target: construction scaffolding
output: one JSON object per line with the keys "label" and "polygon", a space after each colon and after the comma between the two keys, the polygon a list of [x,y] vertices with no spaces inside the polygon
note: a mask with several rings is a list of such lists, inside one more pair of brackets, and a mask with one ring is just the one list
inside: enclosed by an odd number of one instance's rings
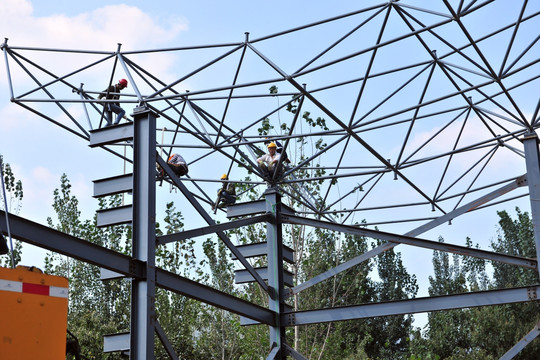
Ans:
{"label": "construction scaffolding", "polygon": [[[287,303],[290,297],[401,244],[480,258],[538,270],[537,259],[523,258],[419,237],[426,232],[465,216],[488,207],[529,197],[534,225],[540,224],[540,163],[537,131],[540,118],[540,50],[539,46],[540,4],[524,1],[431,1],[423,8],[394,0],[252,40],[247,32],[239,42],[123,52],[120,43],[114,51],[29,48],[8,44],[8,39],[1,45],[7,69],[11,101],[83,140],[97,152],[103,150],[129,164],[130,171],[94,181],[94,197],[131,193],[132,204],[97,212],[98,227],[129,223],[133,228],[133,255],[127,256],[12,215],[0,214],[0,228],[9,229],[13,238],[94,264],[116,275],[133,278],[130,332],[110,340],[108,350],[129,351],[132,359],[152,359],[156,332],[172,359],[177,357],[155,315],[153,300],[157,286],[241,315],[243,324],[264,324],[270,327],[269,359],[305,358],[288,344],[284,330],[289,326],[539,300],[540,283],[524,287],[333,308],[293,311]],[[268,294],[268,309],[155,266],[155,246],[213,233],[226,245],[240,266],[236,283],[255,282]],[[298,285],[284,265],[295,257],[292,250],[283,244],[283,225],[294,224],[382,240],[382,244],[349,261]],[[156,162],[164,172],[162,179],[178,192],[177,196],[191,209],[185,232],[157,237],[155,232],[157,179]],[[226,171],[230,180],[261,192],[260,201],[238,202],[215,215],[211,209],[220,174]],[[285,172],[266,178],[255,162],[268,139],[281,142],[291,162],[279,161]],[[267,241],[238,247],[225,231],[256,223],[266,223]],[[129,85],[118,100],[97,99],[105,85],[96,81],[98,73],[107,78],[109,87],[118,78],[127,78]],[[133,110],[120,125],[104,127],[104,105],[115,102]],[[190,174],[178,178],[165,161],[173,153],[182,153],[188,162]],[[162,56],[179,57],[178,74],[162,74],[158,65]],[[526,341],[519,343],[504,356],[509,359],[539,334],[536,327]],[[249,259],[254,256],[267,256],[268,268],[254,268]],[[535,226],[537,257],[540,253],[540,226]]]}

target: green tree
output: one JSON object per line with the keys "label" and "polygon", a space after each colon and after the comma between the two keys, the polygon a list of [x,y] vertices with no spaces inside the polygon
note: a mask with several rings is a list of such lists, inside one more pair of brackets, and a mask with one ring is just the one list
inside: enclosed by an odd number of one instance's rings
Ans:
{"label": "green tree", "polygon": [[[482,308],[475,311],[475,327],[471,337],[476,346],[483,349],[495,358],[499,358],[525,336],[540,321],[540,304],[536,301]],[[514,219],[505,211],[498,212],[500,229],[496,238],[491,245],[493,249],[498,252],[532,258],[536,258],[534,234],[532,221],[528,213],[516,208],[516,219]],[[520,287],[539,284],[538,270],[528,269],[494,262],[492,288]],[[537,339],[527,345],[514,359],[518,360],[533,359],[537,358],[540,351],[540,343]]]}
{"label": "green tree", "polygon": [[[130,282],[126,279],[100,281],[100,269],[96,266],[50,252],[45,259],[45,272],[69,278],[69,301],[68,328],[79,340],[82,356],[91,359],[120,359],[122,354],[103,354],[103,335],[129,331],[130,327]],[[60,188],[55,190],[53,207],[56,217],[56,223],[50,216],[48,220],[49,226],[107,248],[126,254],[131,254],[131,226],[120,225],[98,228],[96,215],[92,220],[81,220],[77,198],[71,194],[71,185],[65,173],[61,179]],[[171,334],[169,340],[180,358],[200,359],[193,344],[194,335],[201,306],[197,301],[157,288],[156,293],[156,311],[158,321],[167,334]],[[202,273],[195,258],[193,241],[189,239],[184,241],[158,247],[156,251],[156,265],[164,269],[184,276],[199,277]],[[182,215],[171,202],[166,205],[163,231],[160,224],[156,224],[156,235],[176,233],[183,229]],[[112,208],[122,205],[121,195],[99,198],[99,209]],[[165,351],[156,338],[156,358],[167,358]]]}
{"label": "green tree", "polygon": [[[428,348],[431,353],[437,355],[440,359],[445,359],[463,350],[468,352],[473,346],[471,339],[472,324],[470,311],[466,309],[458,309],[454,310],[439,312],[433,312],[428,314],[428,327],[426,334],[429,340],[429,344]],[[461,265],[460,256],[454,254],[451,256],[446,252],[434,251],[433,260],[434,275],[429,277],[430,286],[428,290],[430,296],[435,296],[457,294],[464,293],[469,291],[467,284],[466,274]],[[445,241],[441,238],[439,238],[440,243]]]}
{"label": "green tree", "polygon": [[[69,298],[68,329],[78,338],[81,348],[81,354],[88,358],[99,359],[103,358],[103,336],[129,330],[129,324],[130,284],[125,280],[115,280],[103,282],[100,279],[100,268],[93,265],[54,253],[48,253],[45,259],[45,273],[63,276],[69,279]],[[56,217],[56,224],[51,217],[47,219],[49,226],[65,233],[78,237],[107,248],[127,254],[129,250],[127,244],[124,240],[131,235],[129,227],[123,225],[104,228],[97,228],[97,217],[92,220],[81,220],[77,198],[71,194],[71,185],[66,174],[62,174],[60,188],[55,190],[53,207]],[[121,198],[118,194],[107,199],[100,199],[100,208],[107,208],[121,205]],[[119,354],[113,354],[109,358],[119,358]]]}
{"label": "green tree", "polygon": [[[13,214],[18,214],[22,206],[23,192],[23,188],[21,180],[17,180],[9,163],[4,163],[2,154],[0,156],[0,162],[1,172],[3,175],[3,182],[4,188],[0,190],[0,208]],[[13,253],[9,252],[6,255],[0,256],[0,266],[16,266],[21,261],[22,247],[21,242],[15,239],[11,239],[11,243],[3,234],[2,236],[0,247],[6,247],[8,251],[11,250],[9,244],[13,243]],[[6,198],[4,199],[4,189]],[[6,203],[7,205],[7,209],[5,209]],[[13,264],[12,263],[12,255],[13,257]]]}

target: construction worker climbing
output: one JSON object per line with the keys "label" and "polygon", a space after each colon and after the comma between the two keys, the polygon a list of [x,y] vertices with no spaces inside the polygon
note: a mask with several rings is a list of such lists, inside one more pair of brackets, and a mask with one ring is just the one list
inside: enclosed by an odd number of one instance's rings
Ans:
{"label": "construction worker climbing", "polygon": [[[118,124],[125,114],[125,110],[124,110],[117,101],[113,103],[104,103],[105,117],[106,123],[107,121],[106,127],[112,125],[112,112],[116,113],[117,116],[114,122],[115,125]],[[98,99],[104,98],[108,100],[118,100],[120,97],[120,91],[127,87],[128,83],[126,79],[120,79],[118,84],[109,86],[108,89],[104,90],[98,97]]]}
{"label": "construction worker climbing", "polygon": [[223,181],[222,187],[218,191],[218,196],[215,203],[212,207],[212,210],[217,210],[217,208],[222,208],[235,203],[236,201],[236,193],[235,184],[231,182],[228,182],[228,177],[226,173],[221,176],[222,183]]}

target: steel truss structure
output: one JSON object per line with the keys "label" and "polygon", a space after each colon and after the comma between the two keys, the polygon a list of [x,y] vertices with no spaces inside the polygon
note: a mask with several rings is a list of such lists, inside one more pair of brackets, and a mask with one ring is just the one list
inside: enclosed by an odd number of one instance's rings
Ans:
{"label": "steel truss structure", "polygon": [[[252,40],[247,32],[239,42],[137,51],[102,51],[30,48],[8,45],[8,39],[1,45],[9,78],[11,101],[98,148],[131,164],[133,172],[95,181],[95,196],[132,192],[133,204],[97,214],[99,227],[129,222],[133,227],[133,254],[129,257],[12,215],[0,217],[2,232],[9,227],[14,238],[97,265],[133,279],[130,355],[135,359],[153,358],[155,332],[172,358],[178,358],[156,316],[153,301],[157,286],[241,315],[245,324],[264,324],[270,327],[269,358],[304,358],[286,342],[285,327],[308,324],[538,300],[539,284],[518,288],[322,309],[288,310],[286,299],[401,244],[485,259],[538,270],[537,260],[421,238],[429,230],[480,209],[529,196],[538,257],[540,250],[540,163],[538,146],[540,69],[540,6],[539,2],[500,0],[426,1],[420,5],[394,0]],[[214,233],[229,249],[246,275],[268,293],[268,309],[154,266],[155,246]],[[288,284],[284,263],[290,255],[283,245],[283,232],[288,223],[382,240],[382,245],[300,284]],[[167,172],[166,178],[190,211],[183,210],[189,228],[182,232],[156,238],[156,162]],[[226,214],[232,221],[218,223],[210,208],[223,171],[234,181],[261,192],[263,200],[230,206]],[[105,85],[96,81],[99,75],[107,74],[109,84],[124,76],[131,86],[121,94],[121,107],[134,106],[133,112],[125,124],[103,128],[103,104],[114,100],[97,100]],[[292,163],[284,164],[284,173],[265,178],[255,163],[268,138],[281,142]],[[267,239],[261,249],[241,249],[226,235],[227,230],[257,223],[267,224]],[[178,179],[163,160],[176,151],[189,161],[190,174]],[[248,251],[267,256],[268,268],[264,274],[250,264]],[[537,327],[502,358],[511,358],[538,335]],[[160,64],[173,60],[178,64],[174,74],[164,72]],[[411,231],[393,232],[396,224]]]}

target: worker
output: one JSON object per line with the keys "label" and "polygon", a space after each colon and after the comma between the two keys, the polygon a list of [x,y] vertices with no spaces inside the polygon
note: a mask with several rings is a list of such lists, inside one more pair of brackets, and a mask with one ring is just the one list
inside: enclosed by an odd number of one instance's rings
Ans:
{"label": "worker", "polygon": [[177,176],[183,176],[188,174],[188,166],[185,160],[184,159],[181,155],[175,153],[170,156],[167,162],[168,164]]}
{"label": "worker", "polygon": [[212,207],[212,210],[216,210],[218,208],[222,208],[235,203],[236,201],[236,193],[235,184],[231,182],[228,182],[228,177],[226,173],[221,176],[222,183],[223,181],[222,187],[218,191],[218,195],[217,199],[215,203]]}
{"label": "worker", "polygon": [[[117,116],[114,122],[115,125],[118,124],[125,114],[125,110],[122,108],[118,102],[110,103],[104,103],[105,119],[107,123],[105,127],[112,125],[112,112],[118,115]],[[108,100],[118,100],[120,97],[120,91],[127,87],[128,83],[126,79],[120,79],[116,85],[112,85],[107,89],[102,92],[98,97],[98,99],[104,98]]]}
{"label": "worker", "polygon": [[279,141],[275,140],[271,140],[270,138],[266,137],[266,139],[264,143],[267,147],[271,142],[274,142],[276,145],[276,151],[280,156],[280,157],[284,163],[290,163],[290,161],[288,158],[287,153],[283,151],[283,147],[281,143]]}
{"label": "worker", "polygon": [[280,154],[278,154],[276,150],[277,146],[274,142],[271,142],[267,145],[268,153],[258,158],[257,162],[261,170],[264,177],[271,177],[273,174],[278,163],[280,158]]}

